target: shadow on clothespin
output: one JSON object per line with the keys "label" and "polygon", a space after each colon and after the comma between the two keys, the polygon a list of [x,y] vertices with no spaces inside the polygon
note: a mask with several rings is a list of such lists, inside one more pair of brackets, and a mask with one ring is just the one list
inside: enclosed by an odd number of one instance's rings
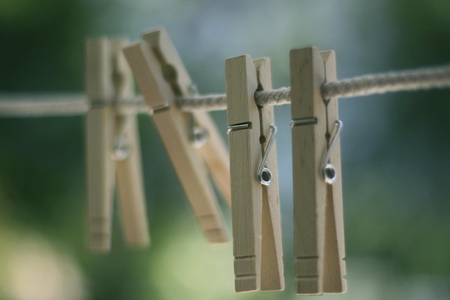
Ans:
{"label": "shadow on clothespin", "polygon": [[231,203],[229,166],[227,150],[212,120],[206,112],[184,113],[177,106],[175,97],[191,95],[196,92],[195,88],[184,66],[168,36],[162,28],[143,34],[142,41],[126,47],[124,53],[133,74],[146,103],[151,110],[154,122],[193,210],[208,241],[212,243],[220,243],[228,240],[222,217],[220,213],[212,186],[209,180],[205,164],[207,165],[213,178],[229,204]]}
{"label": "shadow on clothespin", "polygon": [[297,294],[341,293],[346,291],[346,282],[343,278],[346,273],[344,258],[345,254],[342,199],[342,189],[339,133],[343,123],[339,121],[337,98],[323,99],[321,95],[321,86],[325,81],[336,81],[336,60],[334,51],[326,51],[320,52],[314,47],[291,50],[290,54],[291,82],[291,114],[294,200],[295,268]]}
{"label": "shadow on clothespin", "polygon": [[136,115],[131,112],[127,114],[118,114],[114,106],[116,98],[133,97],[133,78],[121,50],[127,44],[127,40],[110,40],[103,38],[88,40],[86,46],[86,86],[87,94],[91,107],[86,116],[87,192],[89,207],[89,246],[91,250],[106,251],[110,249],[111,235],[112,208],[116,174],[122,223],[125,237],[129,244],[137,246],[144,246],[149,244],[149,237],[146,213],[144,190],[142,178],[140,144],[139,140]]}
{"label": "shadow on clothespin", "polygon": [[233,225],[235,288],[236,292],[242,292],[260,290],[280,290],[284,289],[281,230],[276,153],[274,141],[276,131],[272,106],[257,107],[254,98],[254,93],[258,90],[272,90],[270,60],[266,58],[253,61],[249,56],[240,56],[226,60],[227,108],[228,114],[230,157],[232,204],[232,225]]}

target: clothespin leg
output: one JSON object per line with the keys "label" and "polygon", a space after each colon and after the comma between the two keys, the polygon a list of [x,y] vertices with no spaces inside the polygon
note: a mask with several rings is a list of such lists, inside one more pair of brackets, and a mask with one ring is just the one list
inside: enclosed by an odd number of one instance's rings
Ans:
{"label": "clothespin leg", "polygon": [[[272,172],[272,182],[267,186],[262,184],[262,225],[261,264],[261,290],[284,290],[284,274],[280,210],[278,180],[278,176],[276,150],[275,142],[272,143],[265,166]],[[262,156],[264,155],[271,136],[270,126],[274,124],[274,111],[273,106],[266,105],[262,107],[258,107],[259,111],[261,132],[263,137],[260,142],[264,141],[261,145]],[[272,90],[270,58],[261,58],[253,61],[256,69],[259,89],[264,90]]]}
{"label": "clothespin leg", "polygon": [[87,114],[86,119],[87,191],[87,195],[89,207],[89,249],[97,251],[105,251],[110,250],[112,206],[114,187],[114,180],[115,168],[114,163],[111,159],[111,152],[114,133],[114,119],[115,115],[113,110],[110,106],[105,104],[113,95],[114,91],[109,77],[112,73],[110,62],[110,50],[108,41],[105,39],[96,39],[92,40],[88,40],[86,46],[86,88],[88,98],[92,104],[103,102],[103,106],[98,107],[94,106]]}
{"label": "clothespin leg", "polygon": [[[117,186],[119,203],[120,207],[122,226],[126,241],[131,245],[136,246],[144,246],[148,245],[150,241],[149,236],[143,180],[139,133],[138,132],[137,116],[132,111],[128,114],[116,116],[116,139],[123,143],[124,151],[130,153],[124,159],[116,158]],[[134,96],[134,79],[121,50],[129,43],[125,40],[114,40],[110,41],[114,59],[114,64],[115,68],[113,76],[116,96],[122,98],[130,98]]]}
{"label": "clothespin leg", "polygon": [[124,234],[127,241],[130,245],[139,246],[145,246],[150,243],[147,218],[146,215],[146,208],[142,174],[141,167],[141,155],[139,139],[137,129],[137,122],[136,117],[133,117],[126,136],[131,141],[130,146],[132,152],[126,160],[117,162],[117,185],[119,197],[118,196],[121,213],[121,218]]}
{"label": "clothespin leg", "polygon": [[193,113],[196,120],[201,128],[205,128],[207,132],[208,138],[205,144],[199,150],[199,151],[209,170],[209,171],[222,195],[231,208],[231,188],[229,162],[229,154],[225,145],[214,122],[207,112],[198,111]]}
{"label": "clothespin leg", "polygon": [[[325,256],[324,264],[327,268],[324,279],[324,292],[331,293],[341,293],[346,291],[346,280],[343,278],[346,273],[346,267],[344,259],[345,255],[344,230],[343,208],[341,162],[340,147],[340,139],[338,135],[337,141],[331,153],[330,162],[334,167],[336,171],[336,179],[333,184],[327,185],[326,224],[325,251],[329,251],[329,254]],[[324,51],[320,52],[324,65],[326,81],[337,81],[336,68],[336,57],[334,51]],[[338,101],[337,97],[328,100],[327,107],[327,137],[331,137],[335,129],[335,122],[339,120],[338,107]]]}
{"label": "clothespin leg", "polygon": [[[332,64],[329,53],[324,53],[325,62],[318,50],[313,47],[291,50],[291,90],[292,136],[294,199],[295,267],[297,294],[315,294],[343,292],[345,288],[345,282],[342,277],[345,272],[342,268],[343,248],[342,209],[337,206],[342,207],[342,198],[337,196],[341,192],[340,181],[334,182],[332,186],[326,183],[321,174],[323,157],[328,150],[328,134],[329,130],[327,117],[337,119],[337,105],[334,111],[328,110],[320,92],[320,86],[326,80],[324,65]],[[340,176],[340,164],[335,147],[332,160],[336,162],[335,167]],[[329,73],[330,79],[332,72],[330,68]]]}
{"label": "clothespin leg", "polygon": [[258,87],[255,67],[249,55],[226,59],[227,110],[229,130],[230,160],[232,207],[233,246],[235,281],[235,291],[240,292],[259,290],[261,278],[261,244],[262,190],[261,185],[256,178],[256,171],[262,158],[260,140],[259,112],[254,100],[254,93]]}

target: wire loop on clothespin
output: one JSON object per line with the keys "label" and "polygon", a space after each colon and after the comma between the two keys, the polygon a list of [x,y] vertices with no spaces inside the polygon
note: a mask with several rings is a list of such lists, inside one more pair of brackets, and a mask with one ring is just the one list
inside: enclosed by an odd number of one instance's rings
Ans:
{"label": "wire loop on clothespin", "polygon": [[[194,113],[190,113],[189,136],[191,143],[194,148],[198,149],[202,147],[207,143],[209,136],[208,137],[208,132],[202,127],[197,125],[195,121]],[[193,96],[198,95],[198,89],[195,83],[192,83],[189,87],[189,90]]]}
{"label": "wire loop on clothespin", "polygon": [[337,173],[335,167],[330,163],[329,162],[333,149],[340,134],[343,125],[342,121],[338,120],[336,120],[335,125],[335,130],[332,137],[331,137],[328,149],[322,161],[320,174],[327,184],[333,184],[335,181],[337,177]]}
{"label": "wire loop on clothespin", "polygon": [[130,115],[126,116],[120,125],[116,136],[114,142],[111,158],[116,161],[122,161],[129,157],[132,150],[130,142],[126,135],[131,122],[135,119],[135,113]]}
{"label": "wire loop on clothespin", "polygon": [[277,127],[274,125],[270,125],[270,132],[271,134],[265,150],[264,152],[264,156],[261,161],[260,166],[259,164],[257,175],[262,185],[266,185],[267,186],[271,184],[272,180],[272,173],[269,168],[265,166],[272,146],[275,140],[275,136],[277,132]]}

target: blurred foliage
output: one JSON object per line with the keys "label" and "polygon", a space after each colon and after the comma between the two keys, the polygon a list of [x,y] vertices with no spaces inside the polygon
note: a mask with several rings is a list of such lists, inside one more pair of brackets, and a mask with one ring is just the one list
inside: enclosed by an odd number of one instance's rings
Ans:
{"label": "blurred foliage", "polygon": [[[186,200],[152,122],[147,116],[139,116],[148,212],[152,243],[150,249],[133,249],[126,246],[121,233],[119,211],[115,208],[112,252],[105,254],[90,253],[86,247],[86,210],[84,188],[84,117],[30,119],[0,118],[0,299],[16,300],[59,299],[293,299],[292,185],[290,165],[289,107],[277,108],[279,158],[286,284],[286,292],[233,294],[232,246],[212,247],[206,244],[189,210]],[[224,59],[247,52],[254,57],[269,56],[272,61],[274,87],[289,85],[288,49],[314,44],[321,49],[336,49],[339,78],[370,73],[448,63],[450,43],[450,2],[434,0],[409,2],[402,0],[363,2],[350,1],[254,1],[105,0],[1,0],[0,8],[0,92],[40,92],[44,91],[81,92],[83,88],[83,52],[85,39],[97,36],[124,36],[134,40],[145,30],[161,26],[166,28],[193,78],[203,93],[224,92]],[[450,163],[450,150],[448,90],[405,93],[340,100],[340,111],[345,127],[342,137],[347,262],[349,290],[347,294],[324,296],[345,299],[450,298],[450,207],[448,186]],[[213,114],[225,137],[225,111]],[[222,205],[228,220],[230,212]]]}

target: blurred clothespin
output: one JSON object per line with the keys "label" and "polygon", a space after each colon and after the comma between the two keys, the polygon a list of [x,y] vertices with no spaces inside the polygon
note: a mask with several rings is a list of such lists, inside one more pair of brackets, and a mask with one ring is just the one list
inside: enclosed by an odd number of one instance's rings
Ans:
{"label": "blurred clothespin", "polygon": [[193,84],[166,32],[162,28],[143,34],[142,41],[126,47],[124,53],[145,101],[151,110],[154,122],[193,210],[208,241],[212,243],[226,242],[228,240],[224,224],[206,168],[205,163],[209,169],[213,178],[226,199],[230,204],[230,181],[228,156],[226,148],[210,116],[205,112],[186,113],[177,108],[176,97],[191,95],[196,92]]}
{"label": "blurred clothespin", "polygon": [[346,289],[346,282],[343,278],[346,272],[344,259],[345,253],[343,222],[341,169],[339,135],[342,124],[338,117],[338,110],[337,99],[323,99],[321,95],[321,86],[325,81],[336,81],[336,70],[335,53],[331,51],[320,52],[314,47],[291,50],[290,54],[291,84],[292,147],[293,163],[295,258],[296,289],[298,294],[343,293]]}
{"label": "blurred clothespin", "polygon": [[127,44],[127,40],[110,40],[102,38],[88,40],[86,46],[86,86],[87,94],[91,107],[87,114],[86,120],[87,182],[87,194],[89,206],[89,246],[91,250],[106,251],[110,249],[111,235],[112,208],[116,174],[122,222],[125,237],[128,243],[138,246],[149,245],[149,236],[147,223],[144,190],[142,178],[140,144],[139,140],[136,115],[131,112],[126,114],[117,114],[115,107],[115,100],[125,97],[133,97],[133,78],[121,50]]}
{"label": "blurred clothespin", "polygon": [[281,230],[276,153],[274,140],[276,131],[272,106],[257,107],[254,98],[254,93],[258,90],[272,90],[270,60],[265,58],[252,61],[250,57],[245,55],[226,60],[227,109],[228,115],[230,155],[232,206],[232,226],[233,224],[235,288],[237,292],[261,290],[280,290],[284,289]]}

